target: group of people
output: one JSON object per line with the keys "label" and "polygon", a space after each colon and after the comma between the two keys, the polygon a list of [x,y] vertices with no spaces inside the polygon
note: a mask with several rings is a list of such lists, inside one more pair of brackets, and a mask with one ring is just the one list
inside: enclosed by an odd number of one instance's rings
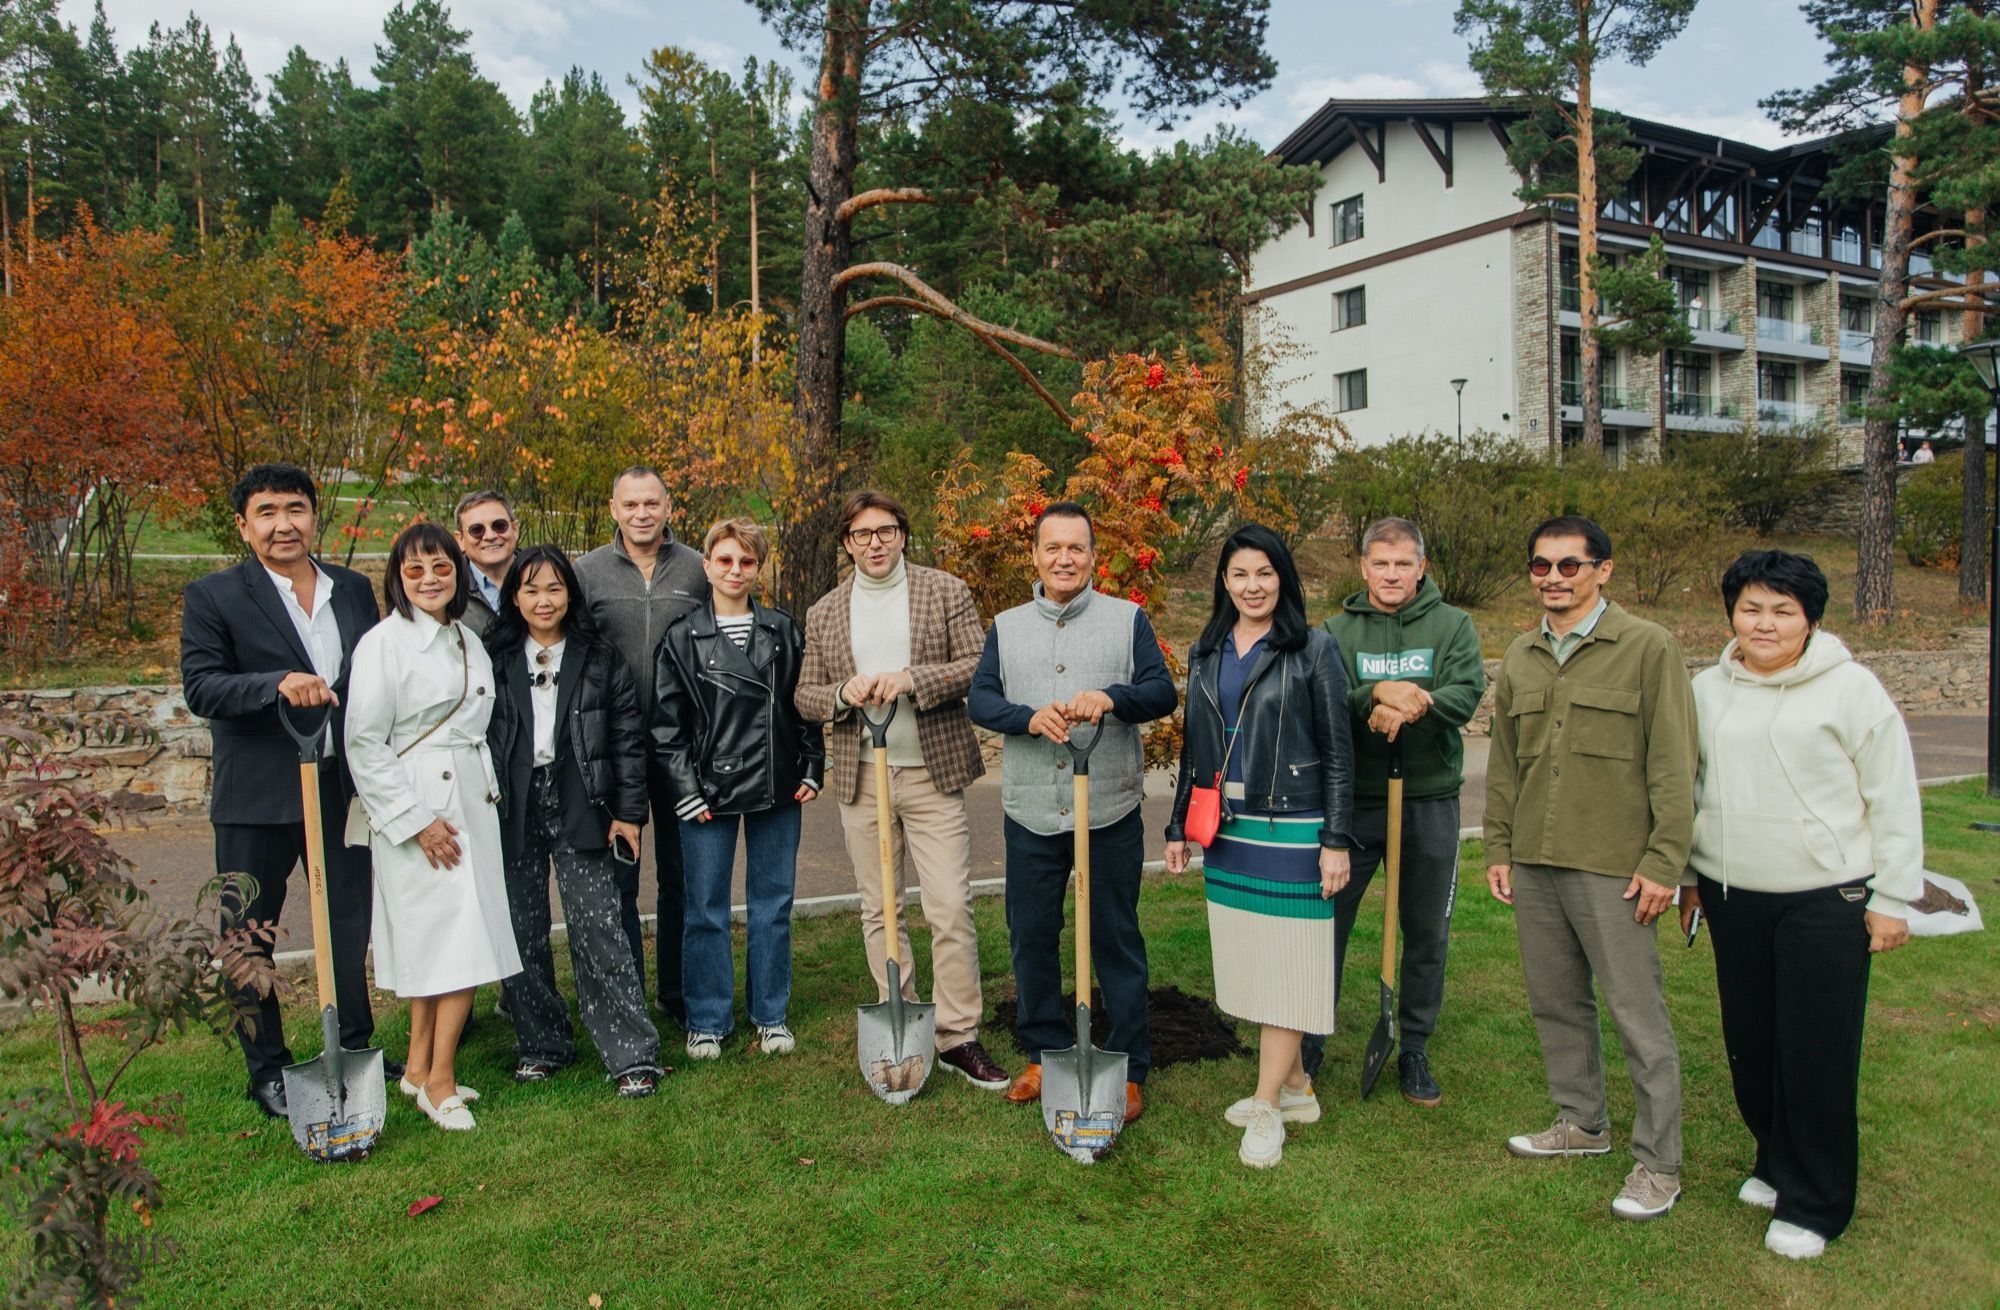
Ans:
{"label": "group of people", "polygon": [[[1147,952],[1138,911],[1145,852],[1143,728],[1181,700],[1144,609],[1096,588],[1096,540],[1082,505],[1048,504],[1034,525],[1032,597],[984,625],[962,580],[908,561],[909,516],[891,496],[864,490],[841,507],[838,536],[854,568],[798,622],[757,598],[769,535],[747,518],[714,523],[697,550],[674,539],[664,481],[650,468],[627,469],[612,487],[613,540],[573,561],[555,546],[518,547],[519,523],[500,492],[466,495],[452,530],[417,522],[393,541],[380,611],[361,576],[314,559],[318,494],[302,469],[263,464],[234,489],[248,560],[188,587],[182,639],[186,700],[214,729],[217,869],[252,876],[225,894],[225,926],[277,919],[306,835],[276,706],[327,707],[322,826],[348,843],[327,853],[335,980],[346,1047],[373,1040],[364,963],[372,939],[376,984],[411,1000],[409,1057],[388,1073],[441,1128],[475,1126],[455,1056],[477,986],[500,982],[522,1084],[549,1080],[577,1057],[551,954],[550,876],[560,888],[583,1023],[621,1097],[652,1095],[665,1071],[646,993],[638,898],[642,827],[651,822],[658,887],[656,1000],[694,1059],[718,1059],[736,1028],[729,893],[738,840],[745,846],[748,935],[744,1008],[763,1056],[792,1053],[790,920],[802,811],[826,786],[828,755],[878,1002],[888,994],[874,749],[887,750],[893,895],[913,869],[931,933],[938,1061],[1019,1104],[1040,1099],[1041,1053],[1073,1044],[1058,952],[1077,838],[1067,740],[1086,723],[1098,733],[1090,774],[1091,944],[1112,1048],[1129,1054],[1125,1122],[1140,1118],[1149,1068]],[[1859,1055],[1870,953],[1900,946],[1923,860],[1914,764],[1901,717],[1879,684],[1821,626],[1828,586],[1809,558],[1770,550],[1743,555],[1721,580],[1733,641],[1693,682],[1671,635],[1608,601],[1612,543],[1591,520],[1565,515],[1533,529],[1526,558],[1543,619],[1509,647],[1497,676],[1484,820],[1489,891],[1512,909],[1556,1122],[1505,1142],[1521,1158],[1610,1152],[1596,994],[1610,1007],[1634,1085],[1633,1166],[1611,1209],[1627,1220],[1665,1215],[1680,1193],[1679,1069],[1654,926],[1676,904],[1688,939],[1707,915],[1737,1101],[1758,1148],[1741,1200],[1774,1210],[1765,1244],[1786,1256],[1816,1255],[1852,1218]],[[1361,534],[1362,588],[1314,628],[1292,555],[1276,532],[1245,524],[1220,548],[1209,618],[1189,657],[1183,750],[1163,857],[1179,873],[1201,844],[1218,1006],[1261,1029],[1255,1088],[1225,1110],[1247,1166],[1278,1165],[1288,1128],[1321,1117],[1312,1082],[1332,1030],[1349,932],[1385,850],[1392,769],[1401,781],[1399,1084],[1417,1106],[1442,1101],[1427,1049],[1440,1015],[1456,883],[1464,728],[1487,689],[1472,619],[1440,598],[1416,523],[1386,517]],[[1001,734],[1006,916],[1026,1068],[1011,1077],[984,1047],[966,789],[985,769],[974,726]],[[286,1048],[274,998],[245,996],[240,1034],[255,1102],[283,1116]],[[895,705],[883,747],[862,725]]]}

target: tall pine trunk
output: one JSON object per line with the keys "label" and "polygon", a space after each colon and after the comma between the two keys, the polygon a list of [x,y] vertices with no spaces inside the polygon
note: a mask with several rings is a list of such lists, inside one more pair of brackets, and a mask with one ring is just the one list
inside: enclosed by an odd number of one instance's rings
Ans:
{"label": "tall pine trunk", "polygon": [[[1583,392],[1581,445],[1599,453],[1603,447],[1601,348],[1595,334],[1598,305],[1593,266],[1598,247],[1597,165],[1595,158],[1591,68],[1587,64],[1579,75],[1576,110],[1576,133],[1578,222],[1579,343]],[[1578,4],[1579,36],[1588,41],[1591,6]]]}
{"label": "tall pine trunk", "polygon": [[[753,317],[761,315],[758,195],[758,169],[752,165],[748,177],[749,277],[750,307]],[[761,324],[751,341],[753,365],[759,362],[761,338]]]}
{"label": "tall pine trunk", "polygon": [[[1916,160],[1912,143],[1914,121],[1925,111],[1928,70],[1914,63],[1904,68],[1904,85],[1891,147],[1891,171],[1886,195],[1881,275],[1873,335],[1870,389],[1875,396],[1891,394],[1891,359],[1904,334],[1908,314],[1909,260],[1916,200]],[[1871,415],[1865,422],[1860,517],[1857,536],[1856,620],[1870,624],[1888,621],[1893,612],[1893,549],[1899,427],[1894,417]],[[1916,0],[1911,20],[1920,31],[1935,26],[1937,0]]]}
{"label": "tall pine trunk", "polygon": [[[834,280],[851,262],[851,229],[838,212],[853,193],[857,156],[857,139],[867,0],[827,0],[826,35],[814,110],[800,301],[798,378],[804,446],[800,466],[837,478],[841,465],[841,419],[846,293]],[[787,529],[779,602],[799,614],[834,584],[837,575],[836,504],[829,493],[808,497]]]}

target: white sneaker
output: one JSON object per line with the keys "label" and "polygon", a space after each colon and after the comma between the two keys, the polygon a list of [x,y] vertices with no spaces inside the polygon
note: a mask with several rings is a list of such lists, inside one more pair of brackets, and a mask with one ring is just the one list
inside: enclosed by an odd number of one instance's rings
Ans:
{"label": "white sneaker", "polygon": [[1279,1107],[1260,1100],[1252,1100],[1247,1123],[1239,1150],[1239,1159],[1247,1166],[1260,1169],[1273,1167],[1281,1161],[1285,1131]]}
{"label": "white sneaker", "polygon": [[718,1035],[690,1031],[687,1037],[685,1047],[688,1058],[692,1060],[716,1060],[720,1058],[722,1038]]}
{"label": "white sneaker", "polygon": [[[1309,1124],[1319,1120],[1322,1112],[1312,1084],[1309,1080],[1304,1089],[1296,1091],[1281,1084],[1278,1106],[1282,1120],[1287,1123]],[[1248,1127],[1254,1098],[1244,1098],[1230,1105],[1225,1112],[1225,1120],[1236,1127]]]}
{"label": "white sneaker", "polygon": [[1766,1230],[1765,1249],[1792,1259],[1811,1259],[1823,1254],[1826,1244],[1825,1238],[1815,1232],[1787,1222],[1773,1219]]}
{"label": "white sneaker", "polygon": [[1744,1204],[1768,1210],[1774,1209],[1778,1198],[1778,1193],[1771,1185],[1752,1174],[1742,1185],[1737,1195],[1737,1199]]}
{"label": "white sneaker", "polygon": [[759,1047],[765,1056],[778,1056],[792,1053],[796,1044],[795,1036],[786,1024],[768,1026],[759,1026],[758,1031]]}

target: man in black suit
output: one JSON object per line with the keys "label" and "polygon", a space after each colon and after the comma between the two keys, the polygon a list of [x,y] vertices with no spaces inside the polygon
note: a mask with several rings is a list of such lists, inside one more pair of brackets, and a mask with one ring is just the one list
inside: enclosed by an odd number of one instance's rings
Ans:
{"label": "man in black suit", "polygon": [[[213,748],[212,820],[218,872],[249,874],[257,883],[251,899],[226,888],[220,906],[225,931],[246,921],[275,922],[282,914],[289,875],[304,857],[306,840],[296,747],[278,720],[280,698],[292,708],[296,722],[317,722],[328,706],[328,749],[320,767],[332,953],[344,1048],[368,1048],[374,1031],[364,967],[373,909],[369,853],[341,843],[352,783],[340,753],[343,721],[341,703],[354,646],[380,615],[367,579],[354,571],[315,561],[311,553],[318,536],[316,492],[309,474],[294,465],[262,464],[249,469],[231,493],[238,527],[252,558],[191,583],[184,592],[181,656],[184,695],[191,712],[210,720]],[[250,1078],[249,1097],[275,1118],[287,1115],[281,1072],[291,1062],[275,997],[250,998],[256,1018],[237,1024]]]}

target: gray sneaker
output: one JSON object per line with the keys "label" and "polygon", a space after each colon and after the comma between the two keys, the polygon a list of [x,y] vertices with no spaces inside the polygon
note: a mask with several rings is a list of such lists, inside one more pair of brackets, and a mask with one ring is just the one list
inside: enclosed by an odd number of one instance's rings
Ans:
{"label": "gray sneaker", "polygon": [[1671,1210],[1681,1192],[1677,1176],[1654,1173],[1642,1164],[1635,1164],[1611,1206],[1613,1214],[1623,1219],[1641,1221],[1657,1218]]}
{"label": "gray sneaker", "polygon": [[1512,1154],[1526,1158],[1563,1157],[1576,1155],[1593,1156],[1608,1154],[1610,1147],[1608,1133],[1586,1131],[1559,1116],[1549,1129],[1530,1135],[1514,1135],[1505,1143]]}

